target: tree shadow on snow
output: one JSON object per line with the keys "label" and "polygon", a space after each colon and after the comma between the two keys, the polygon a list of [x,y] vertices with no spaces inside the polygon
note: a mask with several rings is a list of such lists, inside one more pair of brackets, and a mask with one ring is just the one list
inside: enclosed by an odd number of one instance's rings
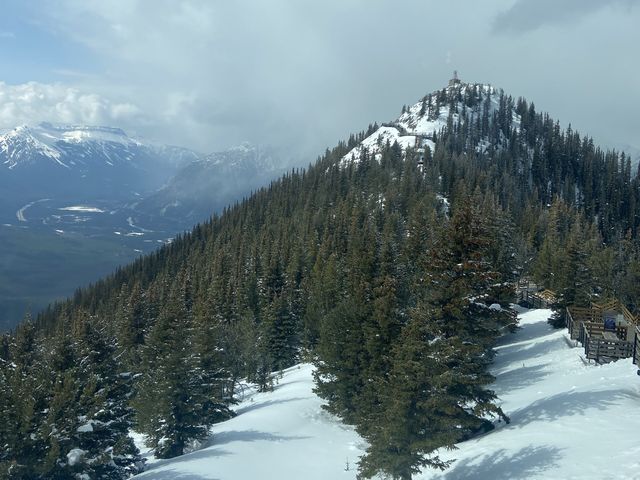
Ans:
{"label": "tree shadow on snow", "polygon": [[219,480],[214,477],[206,476],[202,476],[197,474],[189,473],[184,473],[179,471],[175,469],[170,469],[159,471],[154,470],[156,469],[152,469],[148,471],[143,473],[135,478],[159,480]]}
{"label": "tree shadow on snow", "polygon": [[638,399],[627,390],[618,389],[592,392],[565,392],[536,401],[525,407],[508,414],[511,419],[511,428],[520,428],[528,424],[538,421],[545,422],[554,421],[564,417],[578,414],[584,415],[586,410],[595,409],[603,411],[612,405],[617,404],[622,399],[631,398]]}
{"label": "tree shadow on snow", "polygon": [[560,338],[555,338],[536,343],[534,343],[530,346],[522,345],[506,346],[496,351],[495,362],[500,364],[504,364],[525,362],[528,360],[546,355],[554,350],[558,349],[558,344],[564,341]]}
{"label": "tree shadow on snow", "polygon": [[155,480],[159,479],[194,480],[215,480],[211,477],[203,477],[195,474],[181,473],[175,469],[161,469],[165,466],[170,465],[175,465],[177,469],[181,464],[190,462],[196,460],[207,460],[232,454],[225,450],[212,447],[202,449],[169,459],[159,460],[151,465],[147,470],[135,478],[146,478]]}
{"label": "tree shadow on snow", "polygon": [[548,371],[544,371],[546,364],[527,367],[516,367],[515,369],[498,374],[494,374],[497,382],[490,387],[499,395],[512,392],[532,385],[540,381],[551,373]]}
{"label": "tree shadow on snow", "polygon": [[303,383],[303,381],[301,380],[292,380],[282,381],[278,380],[275,384],[273,388],[273,391],[277,391],[285,386],[289,386],[293,384]]}
{"label": "tree shadow on snow", "polygon": [[534,339],[548,335],[554,332],[554,328],[545,321],[541,321],[534,323],[525,325],[518,328],[516,334],[509,334],[502,337],[497,341],[497,346],[502,346]]}
{"label": "tree shadow on snow", "polygon": [[279,442],[312,438],[307,436],[295,436],[279,435],[266,432],[262,432],[255,430],[245,430],[243,431],[226,431],[218,433],[214,433],[209,443],[211,445],[215,446],[222,445],[237,441],[242,442],[268,441]]}
{"label": "tree shadow on snow", "polygon": [[521,449],[515,453],[502,449],[487,455],[482,455],[467,459],[456,461],[450,469],[433,478],[439,480],[476,480],[480,479],[505,480],[526,479],[536,475],[540,475],[557,465],[562,456],[559,448],[547,446],[530,446]]}
{"label": "tree shadow on snow", "polygon": [[293,397],[279,400],[270,400],[261,402],[257,402],[250,405],[245,406],[236,410],[236,413],[239,415],[252,411],[275,405],[280,404],[296,401],[306,400],[309,397]]}

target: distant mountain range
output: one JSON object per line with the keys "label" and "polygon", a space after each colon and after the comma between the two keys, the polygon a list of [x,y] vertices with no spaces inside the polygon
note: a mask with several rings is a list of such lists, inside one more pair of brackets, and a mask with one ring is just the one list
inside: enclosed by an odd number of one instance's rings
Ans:
{"label": "distant mountain range", "polygon": [[50,197],[87,200],[91,199],[124,200],[136,193],[149,193],[162,186],[181,167],[200,158],[200,154],[184,148],[154,145],[128,137],[122,129],[103,127],[73,126],[55,126],[45,122],[34,127],[20,126],[0,136],[0,195],[5,203],[13,204]]}
{"label": "distant mountain range", "polygon": [[167,223],[189,226],[209,216],[213,212],[240,199],[255,189],[266,184],[272,179],[282,173],[284,169],[278,159],[277,152],[270,148],[262,148],[246,144],[223,151],[210,154],[192,162],[180,169],[163,187],[129,206],[136,214]]}
{"label": "distant mountain range", "polygon": [[281,172],[281,160],[273,149],[244,144],[225,151],[205,155],[185,148],[148,143],[129,137],[122,129],[106,127],[76,126],[57,126],[47,123],[42,123],[34,127],[20,126],[0,136],[0,215],[5,223],[16,219],[25,222],[27,217],[14,212],[32,202],[58,202],[79,204],[100,203],[100,210],[126,210],[127,217],[140,215],[152,225],[156,216],[164,224],[175,222],[182,228],[189,228],[194,221],[199,221],[241,196],[262,185]]}
{"label": "distant mountain range", "polygon": [[55,299],[71,294],[76,287],[106,274],[114,268],[165,243],[178,233],[190,228],[282,173],[281,158],[273,149],[246,144],[224,151],[206,155],[185,148],[156,144],[130,137],[120,128],[85,126],[63,126],[42,123],[35,126],[22,126],[0,133],[0,246],[4,250],[0,262],[5,268],[0,273],[0,324],[14,324],[29,305],[34,311]]}

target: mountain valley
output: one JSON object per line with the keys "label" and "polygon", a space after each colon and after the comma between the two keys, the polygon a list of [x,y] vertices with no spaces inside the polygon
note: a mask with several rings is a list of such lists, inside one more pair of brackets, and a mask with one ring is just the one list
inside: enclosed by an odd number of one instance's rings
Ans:
{"label": "mountain valley", "polygon": [[120,129],[107,127],[61,126],[44,123],[34,127],[20,126],[0,136],[0,243],[5,254],[0,282],[0,330],[12,327],[29,311],[34,314],[51,302],[71,295],[77,287],[97,280],[122,265],[169,242],[178,234],[207,219],[216,212],[278,176],[282,170],[280,159],[275,151],[246,144],[227,151],[205,155],[184,148],[151,144],[129,137]]}

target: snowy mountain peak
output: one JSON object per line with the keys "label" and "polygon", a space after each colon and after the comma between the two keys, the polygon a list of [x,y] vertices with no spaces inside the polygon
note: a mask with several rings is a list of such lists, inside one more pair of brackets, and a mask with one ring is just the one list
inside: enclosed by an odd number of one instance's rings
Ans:
{"label": "snowy mountain peak", "polygon": [[[113,157],[112,153],[118,150],[127,150],[132,147],[139,147],[144,146],[141,142],[130,137],[122,130],[118,128],[98,126],[63,125],[54,125],[45,121],[35,126],[21,125],[0,136],[0,163],[11,170],[23,164],[35,164],[43,160],[52,162],[62,167],[69,168],[79,159],[84,158],[96,157],[98,152],[105,157]],[[107,158],[106,163],[112,162]],[[74,161],[69,161],[72,156]]]}
{"label": "snowy mountain peak", "polygon": [[[475,119],[485,112],[490,115],[499,108],[499,97],[495,88],[488,84],[462,82],[455,76],[446,87],[426,95],[418,102],[408,107],[404,107],[402,113],[396,120],[384,124],[365,138],[342,158],[341,165],[345,166],[353,162],[358,162],[364,153],[377,157],[386,143],[392,145],[397,142],[404,152],[411,147],[423,152],[428,146],[433,151],[435,147],[434,140],[439,132],[448,125],[450,120],[453,124],[459,123],[464,115],[468,119]],[[514,117],[514,122],[517,126],[519,119]]]}
{"label": "snowy mountain peak", "polygon": [[258,148],[256,146],[247,141],[245,141],[237,145],[232,147],[227,150],[232,151],[234,151],[247,153],[248,152],[254,151]]}
{"label": "snowy mountain peak", "polygon": [[61,152],[52,145],[52,143],[34,132],[32,128],[26,125],[22,125],[17,127],[5,134],[0,136],[0,159],[5,166],[11,169],[22,163],[28,163],[32,162],[37,158],[43,157],[54,161],[65,167],[68,166],[60,161]]}

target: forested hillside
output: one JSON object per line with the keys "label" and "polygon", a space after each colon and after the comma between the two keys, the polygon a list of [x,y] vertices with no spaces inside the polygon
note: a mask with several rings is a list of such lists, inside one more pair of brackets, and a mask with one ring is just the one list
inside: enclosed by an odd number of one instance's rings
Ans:
{"label": "forested hillside", "polygon": [[[521,98],[516,100],[488,86],[456,82],[404,109],[399,120],[381,128],[376,125],[332,149],[307,169],[293,171],[152,254],[133,263],[32,320],[27,318],[12,336],[3,336],[0,352],[0,474],[8,478],[69,478],[85,474],[92,478],[123,478],[143,467],[127,432],[132,427],[147,435],[157,457],[175,457],[206,436],[210,425],[231,416],[238,380],[245,378],[268,390],[274,373],[307,358],[316,364],[316,390],[327,402],[327,409],[354,425],[371,446],[358,467],[365,478],[382,472],[403,480],[424,467],[447,467],[435,451],[491,428],[490,416],[507,418],[495,404],[488,371],[494,343],[503,330],[516,327],[509,308],[514,281],[525,273],[561,293],[561,303],[586,303],[596,296],[615,295],[632,308],[639,306],[640,258],[640,179],[625,155],[599,150],[589,138],[565,129]],[[382,128],[396,129],[399,137],[389,142],[377,133]],[[419,131],[424,124],[438,127]]]}

